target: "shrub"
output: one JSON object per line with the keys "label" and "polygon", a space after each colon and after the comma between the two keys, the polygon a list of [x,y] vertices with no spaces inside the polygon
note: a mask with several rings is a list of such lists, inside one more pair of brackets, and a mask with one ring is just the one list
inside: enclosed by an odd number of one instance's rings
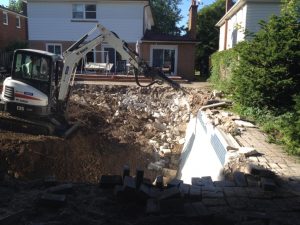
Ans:
{"label": "shrub", "polygon": [[212,66],[211,71],[211,75],[209,79],[217,89],[224,91],[226,93],[230,93],[231,91],[231,81],[232,71],[234,67],[236,67],[238,60],[237,53],[234,48],[229,50],[214,53],[211,57],[211,62]]}
{"label": "shrub", "polygon": [[234,99],[242,105],[249,107],[256,107],[260,109],[267,109],[281,113],[291,109],[294,104],[293,95],[300,93],[300,38],[299,23],[295,17],[286,15],[274,16],[270,19],[269,23],[261,22],[261,30],[254,36],[253,40],[241,43],[236,46],[236,50],[239,55],[239,63],[233,72],[232,81],[232,86],[235,87],[233,94]]}

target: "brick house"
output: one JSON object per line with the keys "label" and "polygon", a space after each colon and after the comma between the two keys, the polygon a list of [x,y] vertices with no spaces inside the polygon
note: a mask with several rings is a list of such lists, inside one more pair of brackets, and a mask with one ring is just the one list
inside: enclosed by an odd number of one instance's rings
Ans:
{"label": "brick house", "polygon": [[27,41],[27,16],[24,15],[8,9],[6,7],[0,6],[0,13],[1,17],[0,22],[0,49],[3,49],[12,43],[18,41]]}
{"label": "brick house", "polygon": [[[151,31],[154,21],[150,5],[148,0],[97,0],[93,1],[79,0],[28,0],[28,6],[29,42],[30,48],[45,50],[59,54],[66,50],[72,43],[80,38],[85,33],[94,27],[96,23],[100,23],[117,34],[134,49],[136,48],[136,43],[139,43],[141,57],[152,66],[159,67],[169,67],[169,75],[179,75],[192,81],[194,74],[195,49],[196,43],[195,37],[197,10],[196,0],[191,0],[189,31],[187,35],[181,37],[155,34]],[[108,58],[109,62],[115,65],[112,70],[117,73],[121,65],[126,65],[117,52],[110,46],[104,43],[87,56],[87,60],[95,62],[102,62]]]}

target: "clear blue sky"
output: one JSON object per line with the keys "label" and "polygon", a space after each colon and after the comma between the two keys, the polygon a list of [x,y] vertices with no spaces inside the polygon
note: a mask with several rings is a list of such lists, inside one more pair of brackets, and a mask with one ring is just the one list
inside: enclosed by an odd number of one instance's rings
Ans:
{"label": "clear blue sky", "polygon": [[[182,5],[180,5],[181,11],[181,13],[183,17],[182,21],[180,22],[180,26],[184,25],[184,27],[187,23],[188,19],[189,8],[191,3],[191,0],[182,0]],[[215,1],[216,0],[201,0],[201,4],[199,5],[198,9],[202,9],[200,8],[204,6],[207,5],[208,5]],[[0,5],[8,6],[9,2],[9,0],[0,0]]]}
{"label": "clear blue sky", "polygon": [[[181,14],[183,17],[182,21],[178,24],[181,26],[186,26],[188,21],[188,17],[189,9],[191,4],[191,0],[182,0],[182,5],[180,6],[181,12]],[[212,3],[216,1],[214,0],[201,0],[200,3],[201,1],[200,5],[199,2],[200,1],[197,1],[199,5],[198,7],[198,10],[202,8],[204,6],[212,4]]]}

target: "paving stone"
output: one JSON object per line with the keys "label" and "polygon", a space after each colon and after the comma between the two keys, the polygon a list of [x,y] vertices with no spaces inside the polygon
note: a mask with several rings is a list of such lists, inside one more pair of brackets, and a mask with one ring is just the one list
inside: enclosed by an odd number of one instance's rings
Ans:
{"label": "paving stone", "polygon": [[202,202],[205,206],[209,207],[210,206],[225,206],[227,205],[226,201],[222,198],[202,198]]}
{"label": "paving stone", "polygon": [[245,177],[244,173],[240,172],[234,172],[233,175],[234,180],[237,186],[241,187],[245,187],[248,186],[247,181]]}
{"label": "paving stone", "polygon": [[247,181],[248,186],[251,187],[258,187],[260,183],[259,184],[259,180],[255,177],[251,175],[247,174],[245,174],[245,177]]}
{"label": "paving stone", "polygon": [[189,197],[190,189],[191,185],[183,183],[182,182],[179,186],[179,189],[183,197]]}
{"label": "paving stone", "polygon": [[203,176],[205,177],[198,178],[196,177],[192,178],[192,185],[201,186],[214,186],[214,184],[211,177],[209,176]]}
{"label": "paving stone", "polygon": [[248,197],[247,189],[242,187],[224,187],[223,190],[226,197]]}
{"label": "paving stone", "polygon": [[124,165],[123,169],[123,173],[122,177],[124,180],[126,176],[130,176],[130,169],[128,165]]}
{"label": "paving stone", "polygon": [[154,198],[158,198],[160,194],[161,191],[156,188],[148,186],[144,184],[142,184],[139,189],[139,196],[143,199]]}
{"label": "paving stone", "polygon": [[70,184],[63,184],[46,189],[47,192],[55,194],[71,194],[73,191],[73,184],[69,183]]}
{"label": "paving stone", "polygon": [[138,189],[141,185],[143,183],[144,175],[144,171],[140,169],[137,169],[136,172],[136,179],[135,177],[136,183],[136,188]]}
{"label": "paving stone", "polygon": [[261,180],[261,185],[264,191],[275,191],[277,186],[276,185],[273,179],[267,178],[262,177]]}
{"label": "paving stone", "polygon": [[216,187],[232,187],[236,186],[234,182],[226,180],[223,180],[219,181],[215,181],[213,182]]}
{"label": "paving stone", "polygon": [[159,201],[160,209],[162,213],[166,213],[179,214],[184,214],[184,200],[181,198],[176,198],[172,199],[163,199]]}
{"label": "paving stone", "polygon": [[13,212],[9,212],[1,213],[0,218],[0,225],[13,225],[18,223],[25,211],[23,210],[19,210],[21,211]]}
{"label": "paving stone", "polygon": [[123,187],[123,191],[126,192],[135,192],[136,188],[136,182],[134,178],[129,176],[126,176],[124,180]]}
{"label": "paving stone", "polygon": [[118,185],[122,185],[123,181],[122,182],[122,177],[118,175],[102,175],[100,179],[100,180],[99,184],[100,188],[114,188],[114,186]]}
{"label": "paving stone", "polygon": [[181,194],[180,190],[176,187],[171,187],[173,188],[169,188],[164,190],[160,193],[159,200],[162,200],[176,198],[181,198]]}
{"label": "paving stone", "polygon": [[182,185],[183,181],[178,179],[174,179],[170,181],[167,185],[168,189],[170,187],[178,187],[178,189],[181,183]]}
{"label": "paving stone", "polygon": [[55,176],[48,176],[44,178],[44,183],[46,187],[49,187],[57,185],[58,182]]}
{"label": "paving stone", "polygon": [[51,207],[59,207],[63,206],[66,202],[66,197],[65,195],[53,194],[47,193],[45,193],[40,197],[39,202],[40,204],[44,206]]}
{"label": "paving stone", "polygon": [[215,189],[217,190],[211,191],[202,190],[202,198],[223,198],[224,196],[223,190],[219,190]]}
{"label": "paving stone", "polygon": [[230,197],[228,198],[226,198],[226,200],[228,204],[231,208],[240,210],[248,208],[247,207],[247,203],[248,199],[246,198]]}
{"label": "paving stone", "polygon": [[265,225],[265,221],[261,220],[253,220],[251,221],[245,221],[240,223],[240,225]]}
{"label": "paving stone", "polygon": [[197,200],[195,201],[201,200],[202,196],[202,190],[201,186],[191,185],[189,191],[189,198],[193,200]]}
{"label": "paving stone", "polygon": [[257,187],[249,187],[247,188],[246,189],[247,193],[249,198],[264,199],[270,199],[274,197],[273,193],[263,191],[261,188]]}
{"label": "paving stone", "polygon": [[158,200],[154,199],[148,199],[147,202],[146,209],[146,213],[149,214],[159,214],[160,210],[160,205]]}
{"label": "paving stone", "polygon": [[205,218],[213,216],[212,212],[201,202],[193,202],[191,203],[185,203],[184,206],[185,215],[189,218]]}

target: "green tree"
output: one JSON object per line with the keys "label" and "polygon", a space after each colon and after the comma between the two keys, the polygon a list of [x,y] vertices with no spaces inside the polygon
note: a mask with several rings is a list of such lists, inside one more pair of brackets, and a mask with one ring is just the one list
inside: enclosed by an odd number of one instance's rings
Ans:
{"label": "green tree", "polygon": [[217,0],[212,4],[208,6],[203,7],[198,13],[197,26],[197,39],[199,43],[196,50],[196,68],[199,68],[200,72],[202,76],[208,76],[209,72],[209,59],[212,53],[217,52],[219,41],[219,28],[215,26],[217,22],[221,19],[225,12],[225,0]]}
{"label": "green tree", "polygon": [[22,5],[22,1],[20,0],[10,0],[9,3],[9,4],[8,8],[16,12],[21,12],[23,10]]}
{"label": "green tree", "polygon": [[183,31],[183,27],[179,27],[177,26],[178,22],[182,19],[181,12],[180,8],[179,10],[179,5],[181,4],[182,0],[150,0],[150,4],[152,8],[152,12],[154,17],[155,25],[153,28],[154,31],[165,34],[175,35],[179,35]]}

